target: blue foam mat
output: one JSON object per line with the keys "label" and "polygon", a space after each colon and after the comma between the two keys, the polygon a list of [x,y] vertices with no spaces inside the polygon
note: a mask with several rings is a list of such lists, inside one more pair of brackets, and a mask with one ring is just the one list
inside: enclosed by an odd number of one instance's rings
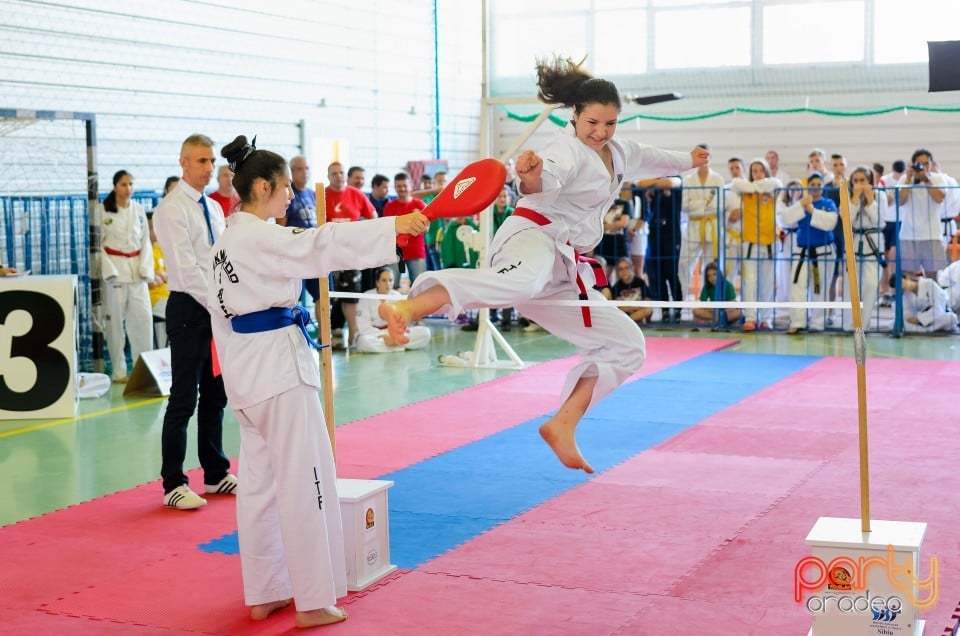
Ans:
{"label": "blue foam mat", "polygon": [[[490,528],[556,496],[591,478],[587,474],[562,467],[536,431],[547,415],[523,423],[457,449],[382,477],[396,482],[389,494],[391,521],[391,558],[399,567],[411,569]],[[722,351],[702,355],[623,386],[590,411],[577,430],[578,444],[598,474],[700,422],[715,413],[783,379],[816,361],[817,357],[746,354]],[[393,524],[393,518],[404,519],[400,524]],[[416,522],[408,525],[411,514]]]}
{"label": "blue foam mat", "polygon": [[[379,477],[396,483],[388,492],[391,532],[391,560],[401,568],[411,569],[556,496],[591,478],[584,473],[564,468],[540,438],[537,429],[550,415],[544,415],[409,467]],[[577,428],[577,443],[598,474],[671,437],[718,412],[814,363],[817,357],[734,353],[723,351],[704,354],[622,386],[591,410]],[[237,553],[236,532],[199,546],[203,551]]]}

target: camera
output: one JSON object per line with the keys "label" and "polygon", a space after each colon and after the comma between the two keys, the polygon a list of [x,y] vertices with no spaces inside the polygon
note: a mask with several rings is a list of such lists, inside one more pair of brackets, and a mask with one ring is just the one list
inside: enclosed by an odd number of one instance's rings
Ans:
{"label": "camera", "polygon": [[916,162],[912,167],[915,172],[918,172],[926,170],[927,166],[927,164],[923,162]]}

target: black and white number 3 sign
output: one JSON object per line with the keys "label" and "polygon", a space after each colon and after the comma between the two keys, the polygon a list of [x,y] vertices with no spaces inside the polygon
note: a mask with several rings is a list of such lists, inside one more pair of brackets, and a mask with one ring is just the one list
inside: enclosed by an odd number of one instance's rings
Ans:
{"label": "black and white number 3 sign", "polygon": [[76,287],[76,278],[72,276],[35,276],[0,282],[0,419],[26,419],[56,417],[73,417],[76,412],[76,376],[74,291]]}

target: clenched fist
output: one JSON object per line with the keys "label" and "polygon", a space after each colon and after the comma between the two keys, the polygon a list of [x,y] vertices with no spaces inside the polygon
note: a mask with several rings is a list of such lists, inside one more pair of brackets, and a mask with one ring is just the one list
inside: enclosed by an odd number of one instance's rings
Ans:
{"label": "clenched fist", "polygon": [[692,164],[693,167],[697,168],[708,164],[711,155],[709,151],[699,147],[695,147],[691,152]]}
{"label": "clenched fist", "polygon": [[542,183],[541,179],[543,167],[542,159],[534,152],[530,150],[525,150],[517,159],[515,166],[515,170],[521,183],[520,194],[528,194],[540,192],[542,188]]}

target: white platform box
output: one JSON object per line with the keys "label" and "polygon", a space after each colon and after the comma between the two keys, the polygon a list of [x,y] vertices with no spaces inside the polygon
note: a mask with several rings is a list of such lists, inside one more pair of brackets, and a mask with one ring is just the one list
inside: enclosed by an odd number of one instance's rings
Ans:
{"label": "white platform box", "polygon": [[812,626],[808,636],[921,636],[924,630],[924,621],[919,619],[920,607],[929,607],[936,598],[938,569],[935,558],[931,560],[929,577],[921,580],[919,551],[927,527],[926,523],[871,520],[869,533],[863,533],[860,519],[821,517],[805,539],[812,549],[812,555],[798,562],[795,574],[795,595],[807,591],[802,601],[811,614]]}
{"label": "white platform box", "polygon": [[337,486],[344,527],[347,585],[348,591],[360,591],[397,570],[397,566],[390,563],[389,525],[387,491],[395,483],[391,481],[375,480],[337,479]]}

